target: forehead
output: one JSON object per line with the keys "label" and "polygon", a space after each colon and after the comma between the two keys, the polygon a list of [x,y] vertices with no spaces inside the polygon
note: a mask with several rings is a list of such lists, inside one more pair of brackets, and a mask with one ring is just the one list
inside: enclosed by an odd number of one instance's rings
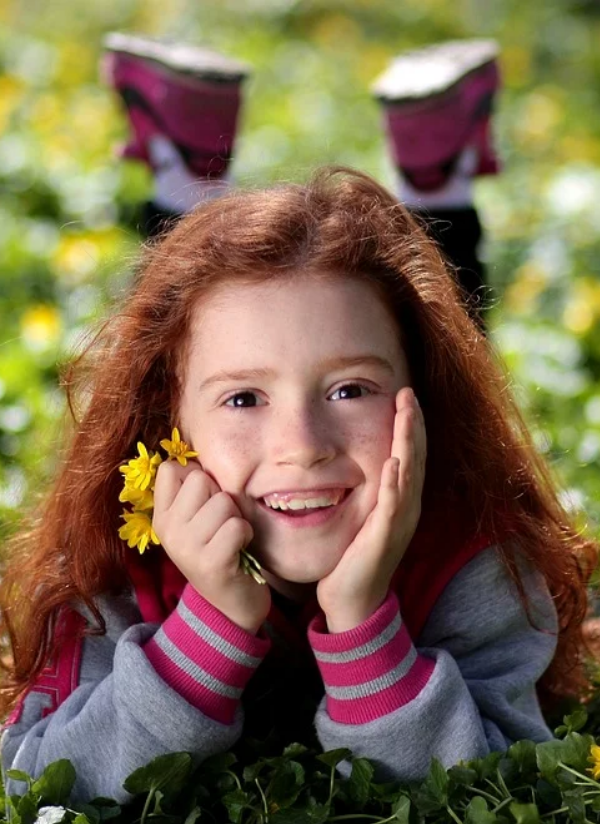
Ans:
{"label": "forehead", "polygon": [[190,332],[189,357],[194,364],[200,363],[207,370],[226,361],[249,362],[258,357],[273,359],[297,358],[301,352],[313,357],[321,351],[328,356],[374,353],[395,361],[402,357],[398,324],[372,285],[353,279],[322,279],[307,275],[298,274],[275,282],[251,284],[228,284],[216,289],[196,307]]}

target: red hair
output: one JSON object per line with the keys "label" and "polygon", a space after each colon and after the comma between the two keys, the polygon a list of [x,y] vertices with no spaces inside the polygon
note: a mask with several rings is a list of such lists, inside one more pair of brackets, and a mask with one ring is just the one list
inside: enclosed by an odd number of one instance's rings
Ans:
{"label": "red hair", "polygon": [[397,317],[417,396],[424,411],[428,440],[428,461],[421,520],[439,533],[438,547],[444,547],[445,520],[441,515],[450,500],[471,528],[502,544],[502,558],[518,586],[515,548],[544,575],[558,611],[560,626],[557,653],[541,684],[549,696],[572,694],[584,686],[582,622],[587,609],[586,585],[596,560],[596,546],[575,529],[560,504],[547,468],[535,451],[491,347],[463,309],[457,287],[437,249],[407,210],[369,177],[349,170],[333,169],[318,172],[307,185],[285,185],[262,191],[234,193],[206,205],[185,218],[161,241],[147,247],[134,284],[120,311],[106,324],[65,376],[75,430],[55,485],[29,529],[14,537],[0,587],[3,629],[10,642],[13,660],[6,667],[0,711],[6,713],[25,689],[33,683],[50,656],[56,616],[63,605],[78,598],[94,612],[102,633],[103,621],[93,602],[100,593],[116,592],[128,585],[123,542],[118,537],[121,507],[118,500],[121,483],[118,466],[135,452],[138,439],[151,446],[168,433],[177,418],[182,367],[194,307],[218,284],[260,282],[308,270],[329,277],[356,277],[370,282]]}

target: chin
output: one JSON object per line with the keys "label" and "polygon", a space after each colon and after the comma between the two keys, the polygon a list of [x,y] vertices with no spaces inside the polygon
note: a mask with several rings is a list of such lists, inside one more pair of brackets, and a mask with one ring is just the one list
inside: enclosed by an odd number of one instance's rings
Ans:
{"label": "chin", "polygon": [[339,561],[339,557],[332,560],[328,563],[324,563],[322,559],[317,559],[312,563],[307,563],[304,558],[295,563],[287,563],[275,560],[272,562],[267,561],[261,562],[266,570],[280,579],[290,583],[305,584],[315,584],[332,572]]}

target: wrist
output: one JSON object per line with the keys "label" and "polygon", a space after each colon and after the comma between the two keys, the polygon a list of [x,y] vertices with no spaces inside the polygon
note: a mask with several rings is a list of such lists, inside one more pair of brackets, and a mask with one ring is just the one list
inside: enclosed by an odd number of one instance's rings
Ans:
{"label": "wrist", "polygon": [[382,597],[372,599],[369,603],[365,603],[360,605],[353,605],[351,609],[339,610],[325,613],[327,631],[332,634],[336,634],[349,631],[354,629],[361,625],[371,617],[379,608],[385,600],[386,596],[385,593]]}

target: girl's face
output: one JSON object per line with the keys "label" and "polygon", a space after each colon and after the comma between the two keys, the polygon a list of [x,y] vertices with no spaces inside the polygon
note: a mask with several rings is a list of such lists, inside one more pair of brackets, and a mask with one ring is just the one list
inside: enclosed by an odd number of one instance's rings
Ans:
{"label": "girl's face", "polygon": [[382,467],[391,450],[396,392],[409,384],[409,372],[395,320],[370,285],[354,280],[319,280],[300,273],[276,283],[221,287],[197,308],[192,330],[179,419],[184,437],[199,454],[199,462],[225,492],[230,494],[255,530],[250,550],[271,575],[270,582],[314,583],[332,571],[376,504]]}

